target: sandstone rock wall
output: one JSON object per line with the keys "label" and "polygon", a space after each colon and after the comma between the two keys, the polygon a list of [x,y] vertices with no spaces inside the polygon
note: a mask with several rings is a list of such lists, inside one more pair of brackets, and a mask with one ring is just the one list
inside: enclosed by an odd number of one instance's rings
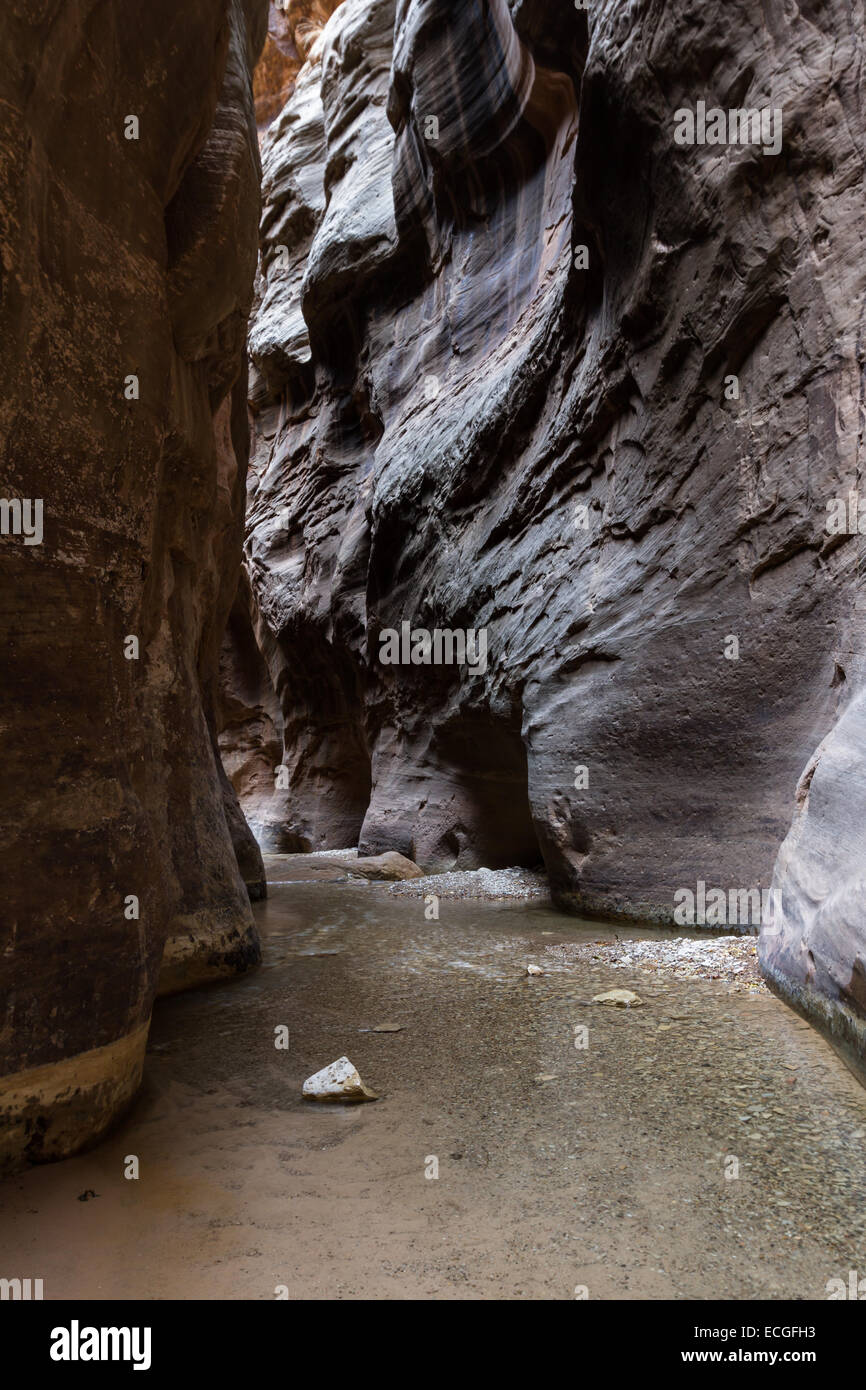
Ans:
{"label": "sandstone rock wall", "polygon": [[98,1136],[136,1090],[158,977],[166,990],[235,972],[258,960],[259,946],[229,830],[233,830],[254,890],[263,888],[261,861],[215,758],[214,707],[219,646],[238,580],[248,443],[245,341],[257,247],[259,168],[250,75],[264,40],[267,10],[263,0],[156,0],[147,6],[68,0],[62,5],[9,0],[0,14],[0,497],[42,501],[45,533],[35,545],[6,526],[0,538],[0,628],[5,667],[0,692],[4,771],[0,787],[0,1002],[0,1166],[61,1156]]}
{"label": "sandstone rock wall", "polygon": [[259,130],[264,131],[292,95],[297,74],[313,44],[340,0],[270,0],[267,39],[254,75],[255,112]]}
{"label": "sandstone rock wall", "polygon": [[774,876],[770,920],[761,934],[759,954],[765,977],[797,1010],[821,1025],[861,1079],[866,1079],[866,956],[864,949],[864,904],[866,900],[866,695],[861,688],[812,756],[797,787],[795,820],[780,850]]}
{"label": "sandstone rock wall", "polygon": [[[586,912],[670,921],[678,888],[768,889],[804,767],[833,727],[852,768],[833,758],[835,816],[863,762],[845,712],[862,690],[861,538],[827,534],[827,500],[859,485],[863,434],[863,191],[862,6],[733,3],[722,15],[699,0],[554,6],[540,0],[344,0],[315,44],[263,146],[262,264],[250,341],[254,448],[248,507],[244,632],[257,634],[258,654],[223,653],[230,686],[257,685],[248,719],[235,707],[233,758],[261,773],[238,784],[253,819],[282,847],[317,848],[359,842],[363,854],[395,849],[431,868],[545,859],[558,904]],[[416,629],[485,629],[487,670],[380,662],[380,634],[407,621]],[[677,144],[676,111],[706,107],[780,110],[782,143]],[[864,913],[851,907],[839,961],[820,977],[848,978],[864,947]],[[862,832],[854,826],[832,842],[833,876],[854,884]],[[266,785],[274,739],[283,738],[288,789]],[[794,974],[804,922],[792,906],[792,940],[775,969]],[[818,954],[837,930],[833,906],[819,932]],[[789,893],[811,896],[804,866]],[[268,710],[265,756],[256,709]]]}

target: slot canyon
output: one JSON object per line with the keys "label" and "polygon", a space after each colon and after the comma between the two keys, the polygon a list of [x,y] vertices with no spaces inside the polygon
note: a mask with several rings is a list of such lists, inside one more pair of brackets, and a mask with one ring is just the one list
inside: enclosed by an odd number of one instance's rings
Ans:
{"label": "slot canyon", "polygon": [[[6,0],[0,19],[0,718],[4,764],[0,790],[0,1285],[38,1275],[48,1299],[821,1299],[866,1256],[866,600],[859,490],[866,458],[864,7],[835,0],[585,0]],[[371,1097],[320,1076],[346,1057]]]}

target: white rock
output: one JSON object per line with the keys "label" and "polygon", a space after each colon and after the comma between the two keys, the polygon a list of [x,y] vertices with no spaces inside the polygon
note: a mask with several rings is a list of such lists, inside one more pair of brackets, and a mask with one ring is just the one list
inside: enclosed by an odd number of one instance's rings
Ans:
{"label": "white rock", "polygon": [[357,1071],[345,1055],[333,1063],[319,1071],[305,1081],[303,1088],[303,1098],[316,1101],[333,1101],[356,1102],[378,1099],[377,1095],[364,1085]]}
{"label": "white rock", "polygon": [[593,996],[592,1002],[619,1007],[634,1007],[643,1005],[642,999],[635,993],[626,989],[616,989]]}
{"label": "white rock", "polygon": [[526,967],[526,975],[535,976],[543,975],[543,970],[535,964],[531,964]]}

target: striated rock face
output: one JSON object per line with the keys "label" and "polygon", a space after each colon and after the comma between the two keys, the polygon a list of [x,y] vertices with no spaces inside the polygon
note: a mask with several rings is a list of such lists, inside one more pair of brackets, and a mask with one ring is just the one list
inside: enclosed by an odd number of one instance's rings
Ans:
{"label": "striated rock face", "polygon": [[[841,3],[728,7],[723,26],[701,0],[574,7],[535,0],[344,0],[314,45],[263,145],[262,267],[250,341],[254,446],[246,544],[248,585],[224,661],[230,691],[250,690],[224,733],[240,794],[267,843],[293,849],[358,844],[365,855],[395,849],[431,869],[545,860],[560,906],[669,922],[678,888],[768,889],[802,769],[831,727],[850,748],[844,710],[861,687],[863,641],[855,609],[861,538],[827,534],[827,500],[858,484],[862,430],[863,215],[861,25]],[[812,828],[809,811],[795,859],[783,852],[790,944],[774,956],[776,975],[802,979],[801,939],[827,952],[818,991],[839,987],[862,950],[866,921],[852,903],[846,928],[829,906],[819,933],[809,880],[826,835],[834,863],[820,902],[854,879],[855,834]],[[461,666],[400,660],[382,663],[382,634],[412,629],[484,632],[485,658]],[[676,112],[706,107],[768,109],[759,143],[678,144]],[[275,786],[272,759],[280,738],[288,786]],[[844,804],[846,776],[839,767],[833,795]]]}
{"label": "striated rock face", "polygon": [[7,733],[0,797],[3,903],[0,918],[0,1166],[61,1156],[91,1140],[115,1117],[138,1085],[154,993],[244,970],[260,953],[232,833],[253,891],[264,891],[262,863],[215,755],[214,715],[220,642],[237,584],[247,455],[245,340],[256,254],[259,170],[250,74],[265,36],[266,5],[259,0],[157,0],[145,7],[71,0],[61,6],[9,0],[0,17],[0,251],[0,496],[40,502],[44,533],[33,545],[4,522],[0,542],[0,640],[4,653],[0,724]]}

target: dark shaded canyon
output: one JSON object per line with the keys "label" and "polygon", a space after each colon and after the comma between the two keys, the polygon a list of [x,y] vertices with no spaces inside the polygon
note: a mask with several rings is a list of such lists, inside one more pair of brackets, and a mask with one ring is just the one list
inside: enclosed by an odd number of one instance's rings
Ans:
{"label": "dark shaded canyon", "polygon": [[122,1110],[139,1085],[154,996],[244,970],[259,960],[259,944],[231,833],[254,891],[264,891],[261,859],[216,756],[214,712],[220,643],[238,582],[248,448],[245,342],[257,248],[260,168],[249,78],[266,35],[267,7],[260,0],[154,4],[142,9],[77,0],[60,5],[13,0],[0,17],[3,69],[0,78],[0,350],[2,377],[0,493],[43,501],[44,537],[38,546],[6,533],[0,542],[4,772],[0,794],[0,855],[4,888],[0,928],[0,1159],[4,1166],[64,1156],[97,1137]]}

